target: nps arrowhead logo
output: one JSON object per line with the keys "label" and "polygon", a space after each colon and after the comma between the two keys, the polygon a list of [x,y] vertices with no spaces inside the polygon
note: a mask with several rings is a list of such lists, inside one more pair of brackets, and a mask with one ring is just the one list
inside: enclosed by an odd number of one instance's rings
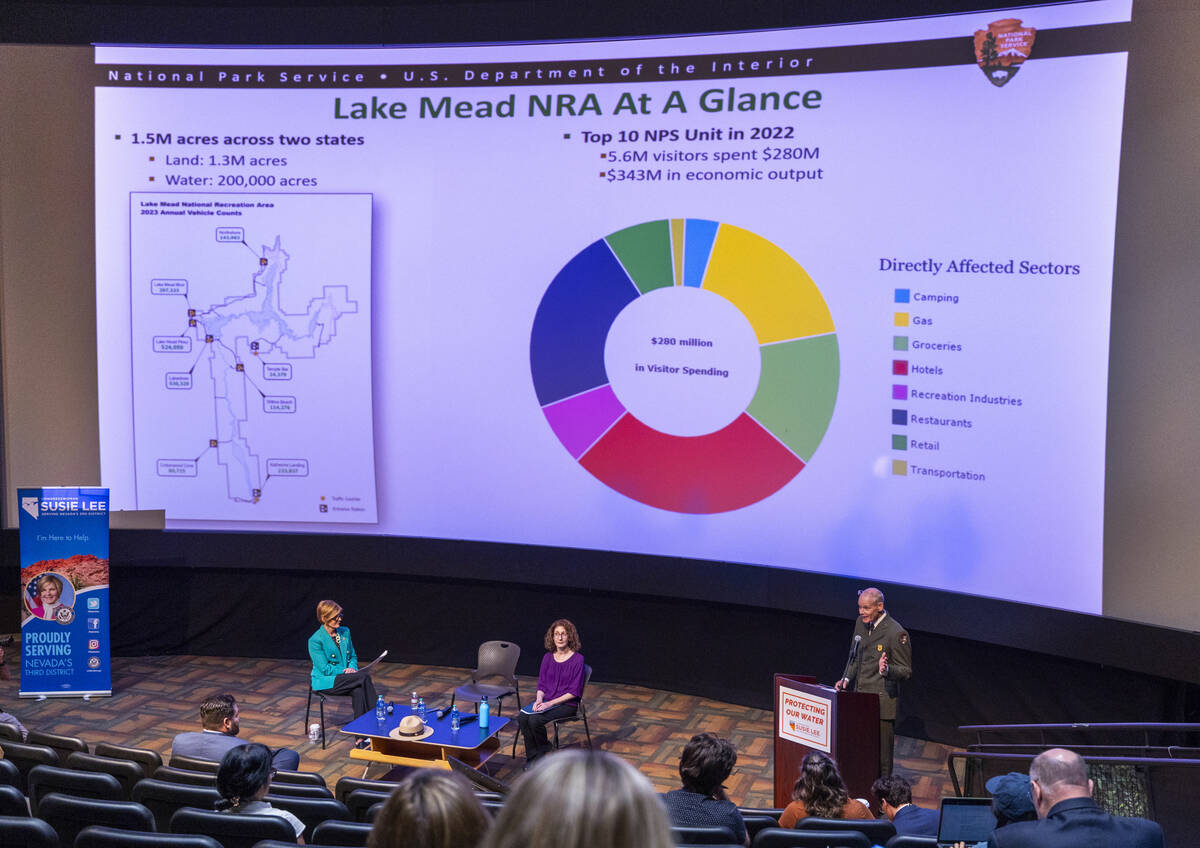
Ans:
{"label": "nps arrowhead logo", "polygon": [[995,86],[1001,87],[1011,80],[1032,51],[1037,31],[1031,27],[1023,27],[1020,19],[1008,18],[990,23],[987,30],[977,30],[974,35],[974,45],[977,63],[987,79]]}

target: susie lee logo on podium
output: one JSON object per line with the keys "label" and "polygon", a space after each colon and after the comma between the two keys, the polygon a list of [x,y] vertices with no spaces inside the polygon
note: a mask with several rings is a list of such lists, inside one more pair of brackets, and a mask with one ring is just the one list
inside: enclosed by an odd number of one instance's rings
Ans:
{"label": "susie lee logo on podium", "polygon": [[826,752],[831,752],[830,735],[830,720],[832,703],[829,699],[781,686],[779,690],[779,726],[777,731],[780,737],[802,744],[808,747]]}

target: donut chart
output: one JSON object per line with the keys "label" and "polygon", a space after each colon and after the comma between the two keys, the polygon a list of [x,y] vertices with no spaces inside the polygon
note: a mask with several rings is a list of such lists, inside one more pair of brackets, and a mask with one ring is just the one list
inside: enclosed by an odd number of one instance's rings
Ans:
{"label": "donut chart", "polygon": [[577,462],[608,487],[643,504],[678,513],[709,514],[741,509],[772,495],[796,476],[812,458],[828,428],[836,401],[840,365],[834,322],[823,297],[808,273],[783,250],[755,233],[725,223],[691,218],[650,221],[622,229],[588,245],[567,263],[548,286],[534,317],[530,348],[531,373],[538,402],[554,434]]}

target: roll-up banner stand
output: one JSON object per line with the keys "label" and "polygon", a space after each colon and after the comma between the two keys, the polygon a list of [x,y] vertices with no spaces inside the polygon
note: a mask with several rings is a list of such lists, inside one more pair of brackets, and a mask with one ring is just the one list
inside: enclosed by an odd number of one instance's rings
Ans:
{"label": "roll-up banner stand", "polygon": [[109,632],[109,492],[108,488],[32,488],[18,489],[22,619],[20,697],[112,695]]}

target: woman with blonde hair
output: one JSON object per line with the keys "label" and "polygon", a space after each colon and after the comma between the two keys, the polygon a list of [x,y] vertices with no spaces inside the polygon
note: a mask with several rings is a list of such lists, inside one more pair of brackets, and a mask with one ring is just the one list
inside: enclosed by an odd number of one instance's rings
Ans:
{"label": "woman with blonde hair", "polygon": [[518,782],[484,841],[483,848],[674,848],[665,809],[647,779],[626,762],[608,753],[570,750],[542,761]]}
{"label": "woman with blonde hair", "polygon": [[[351,640],[349,628],[341,625],[343,608],[333,600],[322,600],[317,604],[316,613],[320,625],[308,642],[309,655],[312,661],[311,688],[315,691],[331,695],[350,695],[355,718],[374,708],[378,696],[370,674],[358,672],[358,659]],[[364,740],[359,739],[360,747]]]}
{"label": "woman with blonde hair", "polygon": [[476,848],[487,829],[490,820],[470,786],[464,779],[453,773],[431,769],[418,769],[404,779],[392,792],[375,822],[367,842],[368,848]]}

